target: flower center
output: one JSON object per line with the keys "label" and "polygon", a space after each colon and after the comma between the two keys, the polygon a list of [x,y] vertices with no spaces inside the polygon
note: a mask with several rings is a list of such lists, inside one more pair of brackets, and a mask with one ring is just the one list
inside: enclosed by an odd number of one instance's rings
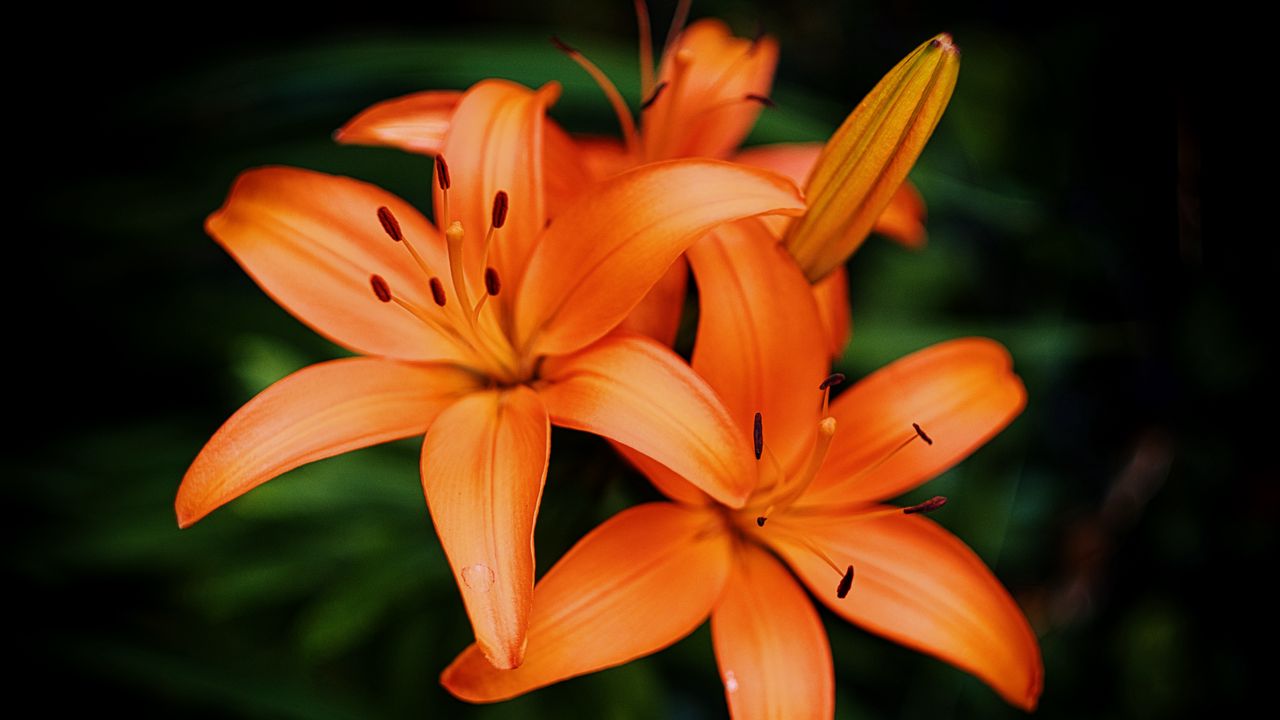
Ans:
{"label": "flower center", "polygon": [[[753,425],[753,439],[756,458],[761,464],[761,484],[745,508],[737,512],[737,523],[745,535],[753,531],[749,524],[753,518],[756,527],[754,532],[769,532],[781,540],[803,548],[823,560],[838,575],[837,596],[842,599],[850,592],[856,571],[851,563],[839,563],[809,537],[798,523],[781,521],[770,524],[770,517],[786,514],[812,485],[828,455],[837,427],[837,420],[828,413],[831,388],[844,382],[843,374],[835,373],[827,377],[818,388],[823,392],[822,417],[817,426],[817,435],[801,470],[793,474],[787,474],[766,442],[762,414],[756,413]],[[946,497],[939,496],[907,508],[876,508],[858,512],[867,507],[865,503],[848,508],[862,517],[883,514],[913,514],[933,512],[947,503]],[[857,474],[855,481],[871,473],[916,441],[921,441],[931,446],[934,440],[916,423],[912,423],[910,434],[880,458]],[[843,508],[822,507],[813,509],[828,514],[838,512]],[[795,510],[796,514],[807,513],[811,509],[802,507]]]}
{"label": "flower center", "polygon": [[[470,350],[485,373],[504,383],[516,382],[519,375],[519,364],[496,311],[484,313],[489,298],[501,293],[502,283],[498,271],[487,264],[490,249],[497,233],[505,225],[510,199],[505,191],[498,191],[493,200],[490,225],[480,250],[485,265],[482,287],[470,288],[464,265],[465,231],[460,221],[450,221],[448,192],[452,184],[447,163],[441,155],[436,161],[436,180],[443,196],[437,223],[447,226],[445,231],[448,271],[453,293],[452,301],[441,279],[403,231],[397,219],[388,207],[379,207],[376,214],[383,231],[394,242],[405,248],[426,279],[436,311],[421,307],[396,294],[383,277],[374,273],[369,280],[375,296],[382,302],[395,304],[424,324],[451,337]],[[478,300],[472,301],[472,294],[478,295]]]}

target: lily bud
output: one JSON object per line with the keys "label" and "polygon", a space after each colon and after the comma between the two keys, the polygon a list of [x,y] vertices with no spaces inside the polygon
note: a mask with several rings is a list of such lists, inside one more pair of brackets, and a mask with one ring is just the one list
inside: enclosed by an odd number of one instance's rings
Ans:
{"label": "lily bud", "polygon": [[806,187],[807,211],[790,226],[784,242],[811,282],[816,282],[843,263],[866,238],[876,221],[907,176],[942,115],[954,89],[959,69],[959,50],[945,32],[918,47],[889,72],[861,102],[828,141],[817,160]]}

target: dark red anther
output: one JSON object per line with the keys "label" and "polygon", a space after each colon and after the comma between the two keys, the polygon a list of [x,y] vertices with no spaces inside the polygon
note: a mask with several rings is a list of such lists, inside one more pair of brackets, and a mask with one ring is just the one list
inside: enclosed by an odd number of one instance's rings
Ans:
{"label": "dark red anther", "polygon": [[404,239],[398,221],[392,213],[386,206],[377,208],[377,216],[385,232],[393,241],[400,242]]}
{"label": "dark red anther", "polygon": [[754,451],[756,459],[759,460],[762,456],[764,439],[763,437],[762,414],[758,412],[754,414],[753,433]]}
{"label": "dark red anther", "polygon": [[437,155],[435,164],[437,180],[441,190],[449,190],[451,186],[451,180],[448,165],[443,155]]}
{"label": "dark red anther", "polygon": [[748,51],[748,55],[753,55],[757,50],[759,46],[766,34],[766,30],[762,21],[757,19],[756,30],[752,38]]}
{"label": "dark red anther", "polygon": [[648,109],[656,102],[668,85],[668,81],[662,81],[656,85],[648,99],[644,100],[640,106],[640,111],[642,112]]}
{"label": "dark red anther", "polygon": [[377,299],[384,303],[390,302],[392,298],[390,289],[384,278],[374,273],[370,278],[371,287]]}
{"label": "dark red anther", "polygon": [[508,195],[505,191],[499,190],[494,197],[492,208],[492,216],[491,220],[493,228],[498,229],[503,227],[505,223],[509,207],[509,200]]}
{"label": "dark red anther", "polygon": [[495,296],[499,294],[501,287],[500,278],[496,270],[492,267],[486,267],[484,274],[484,282],[487,293],[491,296]]}
{"label": "dark red anther", "polygon": [[833,373],[825,378],[819,386],[819,390],[826,390],[829,388],[842,384],[846,378],[844,374],[840,373]]}
{"label": "dark red anther", "polygon": [[854,569],[852,565],[849,565],[837,588],[837,598],[844,599],[850,591],[854,577]]}
{"label": "dark red anther", "polygon": [[767,521],[767,516],[758,516],[756,519],[756,524],[760,527],[764,527]]}
{"label": "dark red anther", "polygon": [[920,425],[916,423],[912,423],[912,426],[919,437],[926,442],[930,447],[933,443],[933,440],[927,435]]}
{"label": "dark red anther", "polygon": [[766,107],[771,108],[776,107],[776,103],[770,98],[766,96],[757,94],[746,94],[744,100],[757,102]]}
{"label": "dark red anther", "polygon": [[443,285],[438,277],[431,277],[429,283],[430,288],[434,302],[440,307],[444,307],[447,300]]}
{"label": "dark red anther", "polygon": [[903,514],[915,514],[930,513],[940,508],[946,504],[948,500],[945,496],[936,496],[926,501],[903,509]]}
{"label": "dark red anther", "polygon": [[550,41],[556,49],[566,54],[573,54],[577,53],[577,50],[560,39],[557,35],[550,36]]}

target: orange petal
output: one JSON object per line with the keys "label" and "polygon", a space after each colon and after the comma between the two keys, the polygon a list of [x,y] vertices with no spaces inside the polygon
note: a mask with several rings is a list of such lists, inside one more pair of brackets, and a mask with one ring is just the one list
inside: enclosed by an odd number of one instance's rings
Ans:
{"label": "orange petal", "polygon": [[835,613],[864,628],[902,644],[941,659],[979,677],[1013,705],[1029,711],[1035,707],[1042,687],[1043,673],[1038,642],[1021,610],[983,562],[961,541],[925,517],[904,515],[891,507],[888,514],[862,515],[786,516],[787,529],[801,534],[841,564],[850,563],[856,569],[851,591],[843,600],[836,596],[837,576],[825,562],[801,545],[786,542],[784,533],[773,533],[770,538],[814,594]]}
{"label": "orange petal", "polygon": [[549,358],[543,367],[541,395],[556,425],[595,433],[637,450],[664,465],[725,504],[740,507],[755,484],[750,435],[736,426],[713,389],[674,352],[649,338],[619,332],[573,355]]}
{"label": "orange petal", "polygon": [[[559,85],[552,82],[537,92],[506,80],[485,80],[471,87],[458,103],[441,154],[447,161],[452,183],[448,194],[450,218],[436,218],[441,227],[454,220],[461,221],[466,236],[466,264],[474,285],[480,288],[485,265],[495,267],[505,287],[517,287],[534,240],[548,218],[545,200],[544,150],[546,109],[559,95]],[[486,261],[482,251],[484,238],[491,224],[494,197],[498,191],[505,191],[510,199],[505,225],[495,236]],[[442,191],[436,185],[434,207],[442,213]],[[507,306],[510,293],[503,293],[493,300]]]}
{"label": "orange petal", "polygon": [[[800,503],[806,505],[877,500],[897,496],[944,472],[993,437],[1020,413],[1027,399],[1022,382],[1012,371],[1012,359],[1001,344],[982,338],[967,338],[940,343],[900,359],[858,382],[832,404],[831,412],[837,420],[837,432],[822,470]],[[919,424],[933,442],[913,441],[887,461],[883,459],[906,439],[914,436],[913,423]]]}
{"label": "orange petal", "polygon": [[604,179],[635,166],[635,158],[630,155],[624,143],[616,138],[578,135],[573,138],[578,148],[581,160],[589,172],[590,176],[598,180]]}
{"label": "orange petal", "polygon": [[921,45],[894,68],[855,109],[827,143],[812,172],[805,191],[810,206],[805,215],[795,221],[788,231],[785,242],[811,280],[817,280],[845,261],[866,236],[907,175],[940,118],[950,98],[959,69],[959,52],[945,33]]}
{"label": "orange petal", "polygon": [[474,645],[462,652],[442,674],[442,685],[456,696],[469,702],[496,702],[567,678],[618,665],[655,652],[682,638],[704,621],[724,586],[730,567],[730,542],[714,516],[667,503],[652,503],[625,510],[592,531],[563,557],[536,586],[529,626],[529,644],[523,665],[513,670],[495,670]]}
{"label": "orange petal", "polygon": [[378,209],[385,206],[394,214],[407,242],[412,242],[435,273],[448,274],[443,242],[432,225],[409,204],[378,187],[351,179],[287,167],[271,167],[247,171],[237,178],[223,207],[209,217],[205,228],[276,302],[322,335],[356,352],[411,360],[468,362],[470,355],[440,326],[430,326],[394,304],[380,302],[370,286],[371,274],[382,275],[394,295],[422,308],[435,310],[426,276],[403,246],[386,235],[379,220]]}
{"label": "orange petal", "polygon": [[220,506],[276,476],[307,463],[392,440],[424,434],[439,412],[478,384],[474,375],[449,365],[414,365],[370,358],[353,358],[326,362],[304,368],[275,383],[244,405],[214,434],[187,471],[177,494],[176,509],[179,525],[186,528]]}
{"label": "orange petal", "polygon": [[359,145],[391,146],[413,153],[433,156],[439,154],[444,143],[454,109],[463,93],[456,91],[426,91],[380,102],[362,111],[334,134],[334,139],[339,143]]}
{"label": "orange petal", "polygon": [[621,455],[639,472],[645,476],[664,495],[677,502],[695,506],[712,504],[714,500],[693,485],[689,481],[647,456],[617,442],[610,441],[615,450]]}
{"label": "orange petal", "polygon": [[909,181],[904,181],[893,195],[889,202],[875,222],[874,231],[887,236],[906,247],[914,249],[922,247],[925,243],[927,234],[924,223],[926,216],[926,208],[923,198],[915,186]]}
{"label": "orange petal", "polygon": [[[903,181],[875,222],[873,230],[889,237],[910,248],[917,248],[923,245],[926,237],[924,224],[926,210],[923,199],[911,181]],[[796,143],[792,144],[775,144],[752,147],[742,151],[734,158],[736,162],[775,171],[791,179],[799,185],[804,186],[823,148],[819,143]],[[783,232],[791,220],[777,218],[775,223]],[[855,247],[861,238],[855,238],[850,240]]]}
{"label": "orange petal", "polygon": [[544,195],[548,221],[554,219],[582,193],[590,189],[595,179],[577,142],[550,118],[546,118],[543,155]]}
{"label": "orange petal", "polygon": [[852,332],[852,326],[847,271],[843,265],[834,270],[821,280],[813,285],[813,292],[828,338],[828,350],[831,358],[840,358],[849,342]]}
{"label": "orange petal", "polygon": [[582,348],[609,332],[629,313],[689,245],[708,230],[724,222],[767,213],[795,213],[802,204],[794,185],[773,173],[712,160],[683,160],[649,164],[607,179],[556,219],[540,238],[519,291],[516,310],[516,343],[530,355],[567,353]]}
{"label": "orange petal", "polygon": [[534,581],[533,529],[546,475],[550,436],[546,410],[536,394],[525,385],[509,389],[473,393],[442,412],[425,437],[422,462],[422,482],[434,524],[461,590],[466,609],[484,656],[497,668],[518,667],[525,651],[525,636]]}
{"label": "orange petal", "polygon": [[767,552],[744,542],[735,556],[734,570],[717,607],[713,610],[711,626],[716,658],[725,687],[731,716],[735,720],[809,718],[832,718],[834,711],[834,682],[832,660],[826,632],[809,598],[787,570]]}
{"label": "orange petal", "polygon": [[821,396],[819,385],[828,373],[828,339],[810,285],[787,252],[758,221],[748,220],[722,226],[689,249],[688,256],[699,288],[700,316],[692,366],[721,395],[743,438],[752,436],[755,413],[762,413],[765,441],[786,467],[792,467],[814,438]]}
{"label": "orange petal", "polygon": [[763,107],[761,102],[747,97],[768,98],[778,57],[778,44],[772,37],[764,36],[755,41],[735,37],[724,22],[714,19],[705,19],[693,23],[682,31],[677,41],[664,56],[659,72],[659,82],[668,83],[652,106],[644,113],[642,131],[648,159],[684,157],[728,157],[749,133]]}
{"label": "orange petal", "polygon": [[651,337],[664,345],[671,346],[675,343],[684,309],[688,280],[688,264],[682,256],[676,260],[662,277],[649,291],[638,305],[625,317],[620,325],[622,329]]}

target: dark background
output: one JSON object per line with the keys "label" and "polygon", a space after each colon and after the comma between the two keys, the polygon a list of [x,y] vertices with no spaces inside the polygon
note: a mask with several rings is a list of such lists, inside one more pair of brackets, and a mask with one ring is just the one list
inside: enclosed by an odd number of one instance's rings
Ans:
{"label": "dark background", "polygon": [[[264,296],[200,228],[240,169],[277,162],[363,177],[428,207],[430,160],[389,150],[337,147],[328,134],[370,102],[425,88],[462,88],[487,75],[566,86],[554,115],[571,130],[613,131],[609,108],[583,74],[545,41],[554,32],[588,53],[638,102],[631,3],[473,1],[446,8],[366,6],[281,12],[263,5],[186,8],[181,14],[71,13],[26,28],[41,51],[12,65],[10,127],[20,224],[11,237],[18,341],[8,550],[5,557],[21,687],[38,694],[43,706],[216,717],[562,717],[722,717],[726,712],[706,628],[656,656],[492,707],[469,707],[447,696],[435,677],[470,637],[463,611],[425,510],[417,477],[417,442],[400,442],[312,465],[267,484],[187,531],[176,530],[171,500],[186,466],[216,427],[254,393],[292,370],[342,352],[309,332]],[[917,493],[952,498],[936,518],[973,546],[1017,597],[1040,634],[1047,670],[1041,717],[1166,717],[1200,712],[1254,691],[1262,673],[1244,650],[1273,605],[1253,583],[1274,565],[1275,468],[1260,461],[1269,429],[1236,409],[1265,406],[1264,358],[1250,314],[1265,291],[1249,269],[1275,268],[1274,250],[1254,251],[1236,235],[1202,239],[1199,214],[1203,57],[1189,22],[1124,17],[1111,8],[1028,8],[1013,2],[771,3],[721,0],[695,3],[694,16],[722,16],[744,36],[763,23],[783,47],[774,100],[750,142],[823,139],[893,62],[935,32],[951,31],[964,52],[959,86],[948,111],[913,176],[930,205],[930,245],[916,254],[874,237],[851,261],[855,338],[841,366],[856,376],[929,343],[966,334],[984,334],[1008,344],[1031,395],[1025,414],[974,457]],[[949,667],[861,632],[824,612],[836,662],[838,717],[1015,717],[985,686]],[[559,430],[536,541],[542,569],[605,516],[656,494],[595,438]],[[664,31],[672,3],[654,2],[654,30]]]}

